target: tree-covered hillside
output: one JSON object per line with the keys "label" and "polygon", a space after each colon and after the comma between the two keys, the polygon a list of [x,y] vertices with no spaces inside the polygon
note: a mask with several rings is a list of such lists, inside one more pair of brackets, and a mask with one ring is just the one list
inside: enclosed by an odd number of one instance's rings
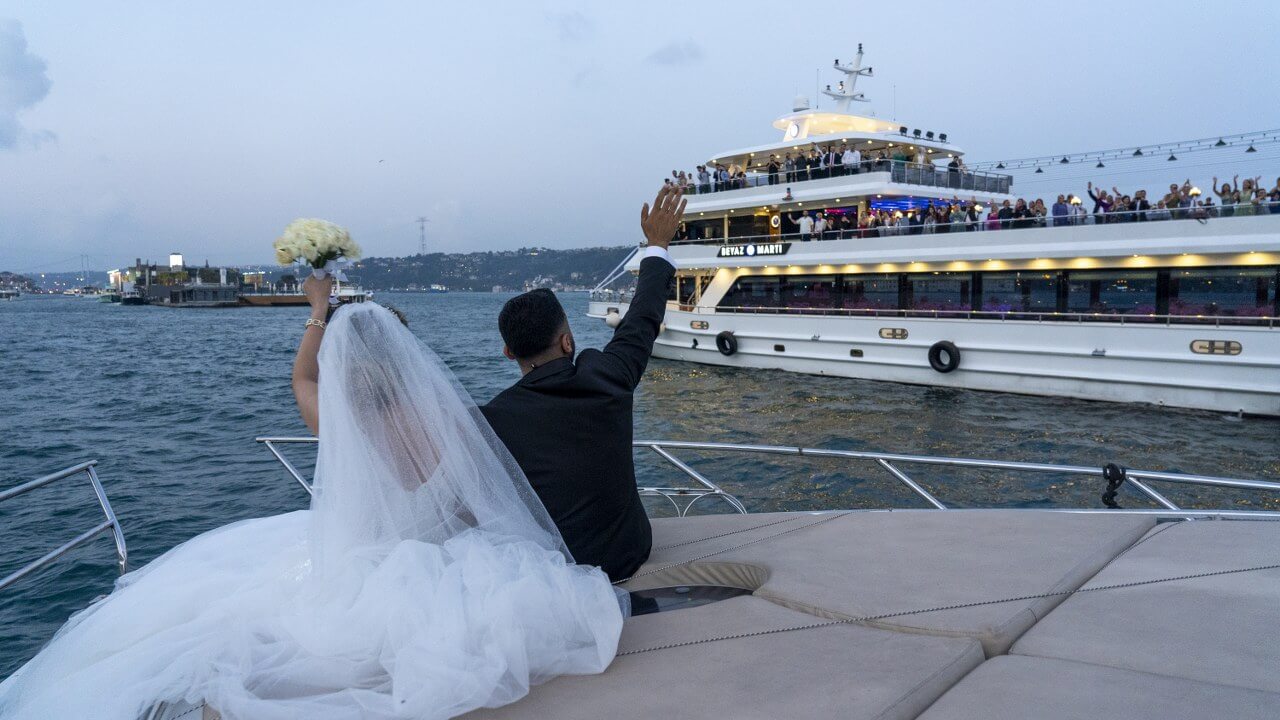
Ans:
{"label": "tree-covered hillside", "polygon": [[488,291],[497,286],[509,291],[537,286],[575,288],[593,286],[620,262],[630,249],[623,246],[561,250],[538,248],[525,248],[509,251],[415,255],[401,258],[368,258],[357,262],[351,272],[363,286],[376,290],[425,288],[433,284],[443,285],[452,290]]}

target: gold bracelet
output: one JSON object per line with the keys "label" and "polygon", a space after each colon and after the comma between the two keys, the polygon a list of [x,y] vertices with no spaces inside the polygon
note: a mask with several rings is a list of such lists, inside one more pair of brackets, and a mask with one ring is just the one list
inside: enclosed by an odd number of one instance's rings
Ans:
{"label": "gold bracelet", "polygon": [[326,328],[327,324],[324,320],[313,318],[308,318],[304,325],[304,330],[313,326],[317,327],[323,330]]}

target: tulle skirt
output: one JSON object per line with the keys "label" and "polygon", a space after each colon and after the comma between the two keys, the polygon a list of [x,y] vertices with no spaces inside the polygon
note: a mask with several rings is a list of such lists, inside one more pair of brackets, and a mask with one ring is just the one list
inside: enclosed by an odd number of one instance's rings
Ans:
{"label": "tulle skirt", "polygon": [[407,540],[390,547],[351,552],[338,567],[313,568],[308,540],[309,510],[226,525],[179,546],[143,568],[121,578],[112,594],[73,617],[37,657],[0,685],[0,718],[135,718],[159,701],[207,702],[230,720],[317,718],[449,718],[480,707],[494,707],[518,700],[533,685],[557,675],[596,673],[606,668],[615,653],[623,615],[608,579],[597,569],[569,564],[561,554],[518,539],[468,530],[439,545]]}

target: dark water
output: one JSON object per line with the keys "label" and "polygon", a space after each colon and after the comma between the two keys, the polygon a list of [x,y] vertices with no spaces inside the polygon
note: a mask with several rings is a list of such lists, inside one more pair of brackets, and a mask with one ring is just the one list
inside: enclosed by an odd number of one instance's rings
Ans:
{"label": "dark water", "polygon": [[[305,310],[300,308],[205,310],[121,307],[88,300],[28,297],[0,304],[0,489],[90,458],[98,458],[104,485],[125,528],[134,568],[199,532],[239,519],[288,511],[305,505],[306,497],[253,437],[264,434],[297,435],[306,433],[293,408],[288,377]],[[939,389],[760,371],[742,371],[654,361],[637,396],[637,437],[818,446],[1100,465],[1109,461],[1150,469],[1280,479],[1276,420],[1247,419],[1241,422],[1206,413]],[[688,454],[694,465],[756,510],[921,505],[870,464]],[[30,656],[71,613],[111,587],[111,542],[103,538],[0,594],[0,678]],[[480,402],[518,378],[515,366],[502,358],[494,320],[505,295],[384,295],[409,314],[414,332],[433,346]],[[0,577],[101,520],[88,483],[76,478],[0,505]],[[1042,475],[1022,480],[916,467],[917,477],[949,503],[1011,506],[1096,505],[1101,482]],[[586,295],[563,296],[581,346],[601,346],[609,333],[600,321],[585,318]],[[1189,505],[1226,506],[1249,502],[1246,494],[1209,494],[1169,486],[1168,495]],[[673,484],[679,478],[642,454],[642,482]]]}

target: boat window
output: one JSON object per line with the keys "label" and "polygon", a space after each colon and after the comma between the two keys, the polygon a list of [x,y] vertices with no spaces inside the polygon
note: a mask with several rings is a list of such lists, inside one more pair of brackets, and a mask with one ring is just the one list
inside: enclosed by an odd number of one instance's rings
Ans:
{"label": "boat window", "polygon": [[737,279],[719,304],[720,307],[735,308],[777,308],[781,306],[781,278],[777,276],[745,276]]}
{"label": "boat window", "polygon": [[839,276],[833,275],[823,276],[783,276],[782,307],[792,309],[828,309],[837,307],[837,285]]}
{"label": "boat window", "polygon": [[723,220],[718,218],[713,220],[697,220],[688,222],[686,226],[686,231],[690,239],[695,240],[704,240],[720,238],[723,234]]}
{"label": "boat window", "polygon": [[751,215],[729,217],[729,237],[733,238],[765,236],[769,234],[768,215]]}
{"label": "boat window", "polygon": [[1080,313],[1125,314],[1154,314],[1156,310],[1156,298],[1157,276],[1156,271],[1126,270],[1108,270],[1104,271],[1073,271],[1068,274],[1068,311]]}
{"label": "boat window", "polygon": [[679,276],[675,284],[676,300],[683,305],[694,305],[697,286],[697,277],[693,276]]}
{"label": "boat window", "polygon": [[895,274],[847,276],[845,277],[844,307],[858,309],[897,309],[899,302],[899,276]]}
{"label": "boat window", "polygon": [[1223,267],[1212,268],[1178,269],[1171,271],[1170,282],[1169,315],[1188,315],[1260,317],[1274,315],[1277,291],[1276,270],[1272,268]]}
{"label": "boat window", "polygon": [[924,310],[959,311],[969,310],[972,302],[971,293],[972,275],[968,273],[957,273],[938,272],[926,274],[908,275],[909,291],[904,299],[907,303],[907,309]]}
{"label": "boat window", "polygon": [[983,273],[981,283],[982,295],[981,310],[991,312],[1054,312],[1057,308],[1057,277],[1055,273],[1047,272],[1006,272],[1004,273]]}

